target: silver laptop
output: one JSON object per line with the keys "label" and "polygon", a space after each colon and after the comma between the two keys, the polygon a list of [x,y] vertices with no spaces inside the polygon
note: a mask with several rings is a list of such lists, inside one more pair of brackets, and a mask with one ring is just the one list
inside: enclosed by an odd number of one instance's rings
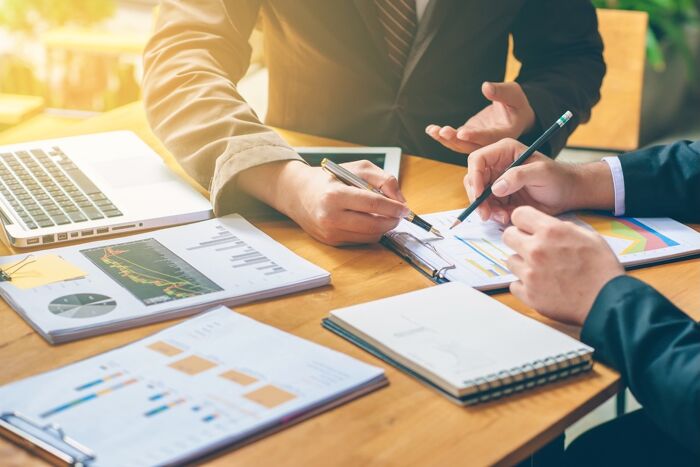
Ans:
{"label": "silver laptop", "polygon": [[159,156],[133,133],[121,131],[33,142],[0,147],[0,213],[8,242],[14,247],[26,247],[158,227],[204,220],[212,216],[211,205],[205,197],[170,170]]}

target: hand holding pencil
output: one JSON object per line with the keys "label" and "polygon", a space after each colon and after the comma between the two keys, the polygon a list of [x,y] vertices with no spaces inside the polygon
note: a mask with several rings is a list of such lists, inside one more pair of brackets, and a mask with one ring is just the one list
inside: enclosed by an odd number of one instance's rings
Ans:
{"label": "hand holding pencil", "polygon": [[465,187],[471,203],[460,215],[453,227],[457,225],[465,219],[474,211],[478,211],[483,220],[492,219],[505,224],[509,222],[511,211],[519,205],[533,205],[546,212],[553,213],[566,203],[564,199],[567,175],[565,170],[561,181],[564,185],[553,190],[543,185],[549,171],[565,164],[559,164],[536,150],[545,144],[552,135],[567,123],[571,116],[571,112],[567,112],[535,141],[529,148],[513,139],[506,139],[473,152],[468,159],[468,173],[465,179]]}

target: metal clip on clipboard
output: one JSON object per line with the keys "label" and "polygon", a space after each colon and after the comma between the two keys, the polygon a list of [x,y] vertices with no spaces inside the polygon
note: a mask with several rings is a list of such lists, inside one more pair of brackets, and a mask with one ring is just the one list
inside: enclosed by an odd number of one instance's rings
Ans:
{"label": "metal clip on clipboard", "polygon": [[455,269],[455,264],[444,258],[430,242],[423,241],[408,232],[389,232],[384,237],[382,243],[389,247],[430,278],[436,282],[446,282],[445,272],[451,269]]}
{"label": "metal clip on clipboard", "polygon": [[10,440],[32,452],[53,465],[87,467],[96,459],[95,454],[90,450],[76,441],[68,437],[61,428],[54,424],[41,425],[16,412],[5,412],[0,415],[0,434]]}

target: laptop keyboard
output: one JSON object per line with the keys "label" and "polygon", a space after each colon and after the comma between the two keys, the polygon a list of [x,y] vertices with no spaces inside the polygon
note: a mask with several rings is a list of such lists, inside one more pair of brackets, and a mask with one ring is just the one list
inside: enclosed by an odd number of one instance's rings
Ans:
{"label": "laptop keyboard", "polygon": [[97,187],[57,146],[47,153],[40,149],[10,153],[0,153],[0,193],[16,212],[29,230],[80,223],[90,220],[119,217],[123,215],[117,208]]}

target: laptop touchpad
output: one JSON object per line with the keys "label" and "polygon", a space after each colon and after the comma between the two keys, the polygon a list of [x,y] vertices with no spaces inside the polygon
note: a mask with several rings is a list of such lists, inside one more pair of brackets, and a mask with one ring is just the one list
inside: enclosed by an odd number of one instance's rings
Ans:
{"label": "laptop touchpad", "polygon": [[107,161],[97,163],[93,166],[112,188],[123,188],[167,182],[172,182],[174,178],[173,174],[163,163],[142,158],[132,158]]}

